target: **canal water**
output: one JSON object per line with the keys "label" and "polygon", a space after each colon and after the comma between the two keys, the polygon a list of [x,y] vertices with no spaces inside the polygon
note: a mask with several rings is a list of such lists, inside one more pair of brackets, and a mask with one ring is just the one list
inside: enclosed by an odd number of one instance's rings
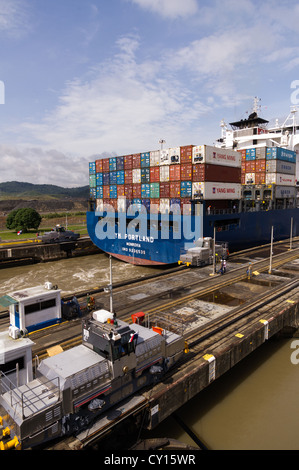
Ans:
{"label": "canal water", "polygon": [[[297,347],[299,356],[299,346],[293,343],[297,339],[270,340],[199,394],[178,410],[177,414],[210,450],[299,450],[298,428],[299,418],[299,364],[290,359],[296,357],[296,351],[292,345]],[[61,288],[64,294],[87,290],[92,287],[102,286],[109,283],[109,258],[103,254],[0,270],[0,296],[14,290],[41,284],[49,281]],[[142,433],[142,437],[167,437],[176,439],[194,446],[194,441],[182,429],[175,418],[171,417],[150,433]],[[129,265],[113,259],[113,282],[132,279],[158,272],[160,268],[147,268]]]}

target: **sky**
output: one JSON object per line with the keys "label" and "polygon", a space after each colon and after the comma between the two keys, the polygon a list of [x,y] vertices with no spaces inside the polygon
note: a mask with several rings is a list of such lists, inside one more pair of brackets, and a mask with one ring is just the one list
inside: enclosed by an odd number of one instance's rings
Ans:
{"label": "sky", "polygon": [[165,140],[164,147],[207,144],[212,145],[221,135],[220,123],[223,118],[227,124],[241,118],[246,118],[252,110],[254,96],[260,97],[260,116],[269,120],[277,118],[283,121],[289,113],[299,82],[299,5],[297,0],[130,0],[0,0],[0,182],[17,181],[73,187],[88,185],[88,163],[98,158],[143,152],[160,149],[159,139]]}

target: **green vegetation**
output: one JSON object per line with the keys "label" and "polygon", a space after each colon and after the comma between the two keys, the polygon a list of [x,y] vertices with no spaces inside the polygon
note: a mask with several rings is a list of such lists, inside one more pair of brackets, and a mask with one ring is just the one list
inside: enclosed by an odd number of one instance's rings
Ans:
{"label": "green vegetation", "polygon": [[6,226],[8,229],[17,231],[22,230],[25,234],[31,228],[37,230],[41,222],[42,218],[38,212],[34,209],[30,208],[24,208],[22,209],[16,209],[10,212],[7,218],[6,222]]}
{"label": "green vegetation", "polygon": [[76,188],[65,188],[53,185],[45,184],[36,184],[13,181],[14,182],[8,182],[0,183],[0,198],[11,197],[32,197],[41,196],[61,198],[69,197],[72,198],[84,198],[88,199],[89,195],[89,186],[84,186]]}

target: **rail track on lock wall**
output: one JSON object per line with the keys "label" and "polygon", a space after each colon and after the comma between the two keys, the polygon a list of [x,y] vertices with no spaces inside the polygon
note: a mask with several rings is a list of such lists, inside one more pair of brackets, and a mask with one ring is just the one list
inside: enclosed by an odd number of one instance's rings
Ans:
{"label": "rail track on lock wall", "polygon": [[[147,319],[154,319],[158,314],[161,318],[171,308],[187,304],[187,302],[231,285],[247,279],[247,273],[246,266],[242,266],[229,270],[231,271],[223,276],[217,275],[208,277],[205,279],[200,279],[196,285],[188,286],[188,294],[185,287],[182,290],[180,298],[169,301],[169,292],[163,292],[158,296],[149,296],[149,299],[145,299],[143,303],[128,305],[122,311],[118,310],[118,318],[128,321],[132,319],[126,315],[136,312],[141,308]],[[234,308],[215,321],[211,321],[208,326],[195,330],[186,336],[187,341],[194,346],[202,341],[204,341],[216,331],[223,329],[245,317],[254,311],[286,292],[296,288],[298,281],[298,277],[284,282],[272,289],[254,299],[244,303],[241,307]],[[33,355],[38,357],[40,360],[48,356],[48,350],[54,346],[59,345],[63,351],[82,343],[81,328],[81,319],[77,319],[56,326],[48,329],[48,331],[43,330],[30,336],[36,345],[33,349]],[[299,258],[299,247],[293,250],[273,256],[272,265],[273,269]],[[261,260],[252,263],[252,272],[261,273],[269,270],[269,260]],[[107,304],[109,306],[109,296],[105,295]]]}

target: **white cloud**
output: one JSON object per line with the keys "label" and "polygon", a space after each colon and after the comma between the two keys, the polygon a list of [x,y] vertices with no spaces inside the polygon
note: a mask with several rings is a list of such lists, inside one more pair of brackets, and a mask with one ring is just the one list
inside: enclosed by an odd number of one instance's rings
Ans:
{"label": "white cloud", "polygon": [[194,14],[198,11],[198,6],[196,0],[137,0],[130,0],[131,2],[136,4],[140,7],[157,14],[165,18],[174,19],[180,17],[188,17]]}
{"label": "white cloud", "polygon": [[54,147],[65,153],[74,153],[85,156],[106,151],[121,154],[155,149],[161,136],[176,143],[185,136],[186,129],[195,122],[206,109],[190,90],[173,77],[170,70],[163,71],[163,64],[149,61],[138,63],[135,56],[139,43],[135,36],[122,37],[117,43],[121,50],[112,59],[93,68],[88,75],[88,80],[76,80],[69,82],[61,97],[59,106],[50,113],[41,124],[23,123],[23,131],[30,134],[39,142],[48,147]]}
{"label": "white cloud", "polygon": [[23,35],[30,28],[28,18],[28,6],[26,1],[14,0],[0,0],[0,33],[4,33],[10,36],[19,37]]}

